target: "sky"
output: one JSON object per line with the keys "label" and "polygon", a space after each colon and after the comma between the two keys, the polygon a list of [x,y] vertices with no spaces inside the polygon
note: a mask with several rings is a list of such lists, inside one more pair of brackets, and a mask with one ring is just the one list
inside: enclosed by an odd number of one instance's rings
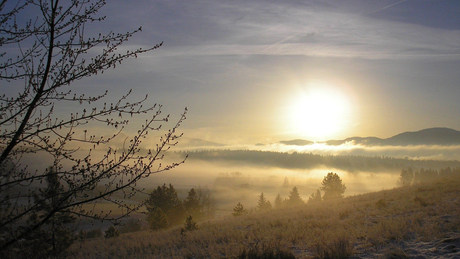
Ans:
{"label": "sky", "polygon": [[[139,48],[146,49],[163,42],[162,47],[127,60],[102,74],[73,82],[72,89],[87,96],[103,94],[108,89],[109,95],[102,102],[115,101],[132,89],[130,101],[150,97],[144,105],[163,104],[163,113],[172,115],[170,121],[162,129],[171,128],[187,106],[187,120],[181,125],[180,131],[184,136],[175,150],[193,151],[203,149],[252,149],[281,152],[301,152],[327,155],[388,156],[402,158],[429,159],[459,159],[460,146],[410,146],[404,147],[382,146],[365,147],[349,143],[336,147],[321,143],[305,146],[282,145],[280,141],[302,139],[317,142],[358,136],[388,138],[403,132],[420,130],[435,127],[445,127],[460,130],[460,0],[410,0],[305,0],[301,1],[247,0],[139,0],[133,1],[109,0],[99,14],[107,17],[104,21],[89,24],[84,30],[88,37],[113,31],[124,33],[142,27],[142,31],[134,35],[118,49],[121,53]],[[246,165],[238,161],[231,164],[208,161],[194,161],[191,154],[188,161],[174,170],[151,180],[158,184],[171,182],[183,186],[206,184],[212,185],[219,173],[242,172],[262,183],[271,177],[280,183],[286,177],[299,180],[302,185],[314,178],[315,184],[303,190],[307,193],[315,191],[325,173],[333,171],[346,178],[346,172],[333,168],[318,168],[314,171]],[[396,186],[397,174],[375,176],[373,171],[365,176],[347,179],[348,194],[380,190],[384,184],[388,189]],[[133,118],[129,128],[108,144],[98,148],[99,152],[108,146],[126,147],[127,136],[135,135],[137,128],[146,118]],[[67,116],[84,108],[62,104],[54,112]],[[154,149],[163,132],[154,132],[141,146]],[[29,166],[47,167],[53,160],[34,155]],[[87,135],[112,135],[104,122]],[[362,181],[370,182],[366,188],[352,185]],[[87,55],[96,55],[102,50],[98,47],[91,50]],[[5,89],[16,91],[17,85],[4,85]],[[92,151],[95,156],[103,154]]]}
{"label": "sky", "polygon": [[460,1],[410,0],[403,1],[383,0],[254,1],[240,0],[229,1],[141,0],[134,1],[110,0],[100,13],[107,16],[105,22],[92,24],[89,30],[103,32],[112,31],[126,32],[142,26],[142,30],[122,46],[127,49],[145,48],[164,42],[159,49],[143,54],[136,59],[126,61],[115,69],[77,83],[84,90],[102,92],[107,88],[114,97],[132,89],[135,97],[149,94],[149,101],[164,104],[164,111],[177,119],[185,106],[190,110],[181,128],[186,137],[227,144],[273,143],[281,140],[300,139],[320,141],[358,136],[387,138],[402,132],[419,130],[432,127],[447,127],[460,130],[460,84]]}

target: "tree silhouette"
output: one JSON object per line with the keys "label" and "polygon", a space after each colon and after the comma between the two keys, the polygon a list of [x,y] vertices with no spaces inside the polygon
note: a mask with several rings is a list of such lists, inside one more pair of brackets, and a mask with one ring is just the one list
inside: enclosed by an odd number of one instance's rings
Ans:
{"label": "tree silhouette", "polygon": [[263,193],[261,193],[261,195],[259,197],[257,209],[262,212],[265,211],[271,210],[272,209],[272,205],[271,205],[270,201],[269,201],[265,198]]}
{"label": "tree silhouette", "polygon": [[114,227],[115,226],[110,226],[105,232],[105,233],[104,237],[107,238],[111,238],[118,237],[120,234],[119,230]]}
{"label": "tree silhouette", "polygon": [[196,218],[201,218],[202,216],[202,212],[198,195],[196,191],[195,191],[193,187],[188,193],[188,194],[184,202],[185,212],[189,215],[193,216]]}
{"label": "tree silhouette", "polygon": [[[50,256],[58,256],[64,252],[73,242],[74,238],[73,233],[75,229],[75,216],[68,211],[63,210],[53,214],[45,224],[45,227],[34,232],[27,236],[27,238],[22,241],[22,245],[27,247],[24,251],[23,255],[26,257],[32,257],[36,254]],[[30,224],[36,224],[57,207],[59,206],[58,202],[60,202],[63,189],[63,187],[56,175],[56,173],[53,167],[49,167],[47,172],[46,183],[46,187],[39,189],[39,193],[34,193],[34,199],[38,207],[28,220]]]}
{"label": "tree silhouette", "polygon": [[283,183],[283,185],[281,185],[285,188],[288,188],[289,186],[289,181],[287,177],[285,177]]}
{"label": "tree silhouette", "polygon": [[322,201],[321,192],[319,188],[316,192],[317,193],[312,193],[312,194],[309,198],[308,203],[313,203]]}
{"label": "tree silhouette", "polygon": [[289,199],[287,200],[287,204],[290,206],[298,206],[304,204],[304,202],[300,196],[299,192],[298,191],[297,187],[294,187],[290,193]]}
{"label": "tree silhouette", "polygon": [[[1,0],[0,5],[0,76],[4,90],[0,98],[0,205],[0,256],[10,254],[18,240],[25,239],[41,229],[61,212],[87,218],[117,221],[122,217],[137,210],[142,204],[133,204],[122,202],[132,197],[138,190],[136,182],[153,174],[171,169],[183,162],[162,165],[158,162],[181,135],[175,132],[185,118],[186,110],[170,130],[162,131],[154,149],[140,149],[149,132],[161,131],[161,124],[169,121],[169,115],[162,115],[162,105],[147,105],[147,99],[131,100],[131,91],[110,103],[107,90],[95,95],[80,93],[72,86],[75,81],[100,74],[125,60],[160,47],[161,43],[146,49],[122,50],[118,48],[142,28],[130,32],[87,35],[85,27],[95,22],[103,21],[104,17],[97,17],[98,12],[107,2],[103,0]],[[55,171],[52,175],[60,185],[52,199],[39,193],[44,183],[50,176],[45,168],[30,168],[32,162],[25,160],[35,156],[40,159],[51,159]],[[111,144],[129,124],[130,117],[148,116],[143,124],[138,123],[136,133],[127,138],[122,149],[117,149]],[[124,209],[123,215],[101,214],[83,208],[83,204],[95,208],[102,201],[112,202]],[[53,199],[53,207],[43,211],[41,204],[46,203]],[[125,199],[114,199],[112,194],[119,194]],[[103,131],[94,130],[98,126],[104,127]],[[65,114],[70,107],[73,111]]]}
{"label": "tree silhouette", "polygon": [[165,215],[161,209],[161,208],[156,207],[158,208],[154,208],[151,212],[150,210],[147,217],[147,221],[151,230],[155,230],[164,229],[168,228],[170,224],[169,224],[167,216]]}
{"label": "tree silhouette", "polygon": [[199,204],[201,211],[202,217],[208,219],[212,218],[214,216],[216,208],[216,203],[211,191],[207,188],[205,188],[199,187],[196,191],[199,202]]}
{"label": "tree silhouette", "polygon": [[158,186],[156,190],[153,190],[150,195],[149,199],[146,200],[145,204],[148,211],[148,214],[152,213],[157,214],[157,208],[161,209],[162,213],[166,216],[170,224],[173,225],[180,224],[184,220],[185,216],[185,211],[182,202],[179,200],[177,192],[171,183],[168,188],[165,183],[162,187]]}
{"label": "tree silhouette", "polygon": [[283,201],[280,194],[278,194],[275,199],[274,203],[275,209],[279,209],[283,207]]}
{"label": "tree silhouette", "polygon": [[135,219],[131,219],[126,222],[119,228],[121,234],[122,233],[127,233],[141,231],[142,229],[142,225],[139,218],[138,220]]}
{"label": "tree silhouette", "polygon": [[320,189],[324,192],[323,199],[324,200],[342,198],[344,193],[346,189],[346,185],[342,184],[342,180],[340,178],[336,173],[330,172],[324,178],[322,182],[322,186]]}
{"label": "tree silhouette", "polygon": [[192,231],[198,229],[198,225],[197,224],[193,219],[191,215],[189,215],[185,221],[184,226],[184,230],[187,231]]}
{"label": "tree silhouette", "polygon": [[399,180],[399,183],[403,186],[408,186],[412,185],[412,184],[414,180],[414,173],[411,167],[407,169],[402,169]]}
{"label": "tree silhouette", "polygon": [[232,215],[235,216],[235,217],[244,215],[248,213],[247,211],[240,202],[234,207]]}

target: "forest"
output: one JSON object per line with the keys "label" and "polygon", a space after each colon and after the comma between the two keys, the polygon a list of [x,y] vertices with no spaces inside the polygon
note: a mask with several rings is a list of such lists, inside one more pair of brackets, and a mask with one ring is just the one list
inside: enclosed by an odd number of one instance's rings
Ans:
{"label": "forest", "polygon": [[[443,161],[441,160],[420,160],[404,158],[398,158],[383,156],[364,156],[348,155],[344,156],[328,155],[321,155],[310,153],[262,151],[252,150],[205,150],[201,151],[195,151],[187,152],[190,160],[200,160],[212,162],[222,162],[232,164],[238,163],[263,167],[273,167],[289,169],[312,169],[322,167],[326,167],[333,168],[349,172],[378,172],[382,171],[399,172],[401,169],[410,167],[416,169],[420,168],[433,169],[437,169],[449,167],[460,167],[460,162],[456,160]],[[186,152],[176,152],[183,156]]]}

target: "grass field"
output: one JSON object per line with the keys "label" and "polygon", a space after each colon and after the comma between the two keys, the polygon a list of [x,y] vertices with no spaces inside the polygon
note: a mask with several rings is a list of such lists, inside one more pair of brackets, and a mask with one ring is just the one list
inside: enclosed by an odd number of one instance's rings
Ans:
{"label": "grass field", "polygon": [[348,197],[340,200],[327,201],[296,207],[251,214],[239,217],[230,216],[205,222],[198,222],[199,229],[181,234],[180,226],[166,230],[154,232],[146,231],[124,234],[119,237],[109,239],[99,238],[86,240],[82,243],[76,242],[69,252],[71,258],[295,258],[403,258],[417,256],[421,258],[443,258],[460,256],[460,178],[439,180],[431,183]]}

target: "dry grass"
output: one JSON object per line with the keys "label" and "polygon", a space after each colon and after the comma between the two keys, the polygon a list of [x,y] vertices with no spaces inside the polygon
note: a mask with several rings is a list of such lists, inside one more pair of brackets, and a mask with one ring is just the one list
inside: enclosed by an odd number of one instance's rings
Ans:
{"label": "dry grass", "polygon": [[411,242],[427,242],[453,236],[460,232],[460,179],[449,179],[427,184],[349,197],[341,200],[329,201],[293,208],[252,214],[235,218],[231,216],[216,220],[198,223],[200,229],[180,235],[180,227],[167,230],[154,232],[146,231],[124,234],[119,237],[106,240],[101,238],[86,241],[82,244],[75,244],[71,252],[74,258],[239,258],[244,250],[248,252],[255,247],[276,251],[294,255],[298,258],[334,258],[359,257],[386,258],[403,258],[408,255],[405,246]]}

